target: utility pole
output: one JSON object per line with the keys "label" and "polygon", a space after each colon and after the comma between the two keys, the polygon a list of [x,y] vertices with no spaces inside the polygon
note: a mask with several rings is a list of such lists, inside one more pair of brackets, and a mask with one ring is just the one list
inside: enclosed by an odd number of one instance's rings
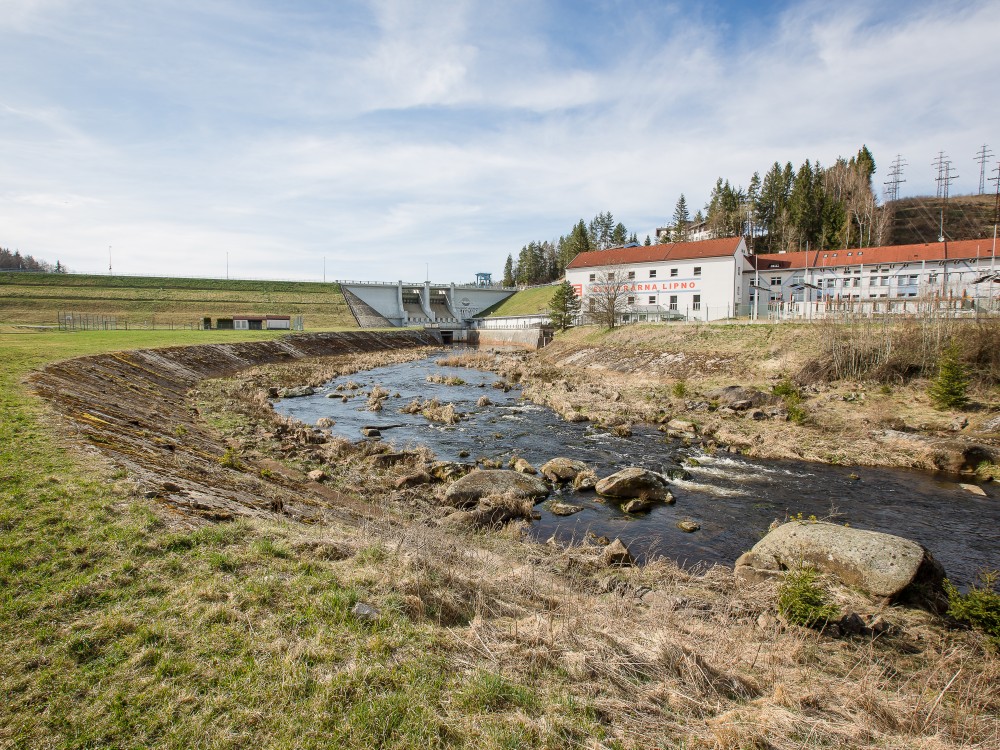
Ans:
{"label": "utility pole", "polygon": [[951,182],[957,179],[958,175],[951,175],[951,160],[941,151],[932,164],[937,167],[938,175],[936,179],[937,185],[937,197],[943,199],[943,201],[940,211],[940,232],[939,241],[944,242],[945,238],[944,226],[945,224],[945,215],[950,189]]}
{"label": "utility pole", "polygon": [[323,258],[323,282],[326,283],[326,259],[324,255]]}
{"label": "utility pole", "polygon": [[884,183],[885,187],[886,203],[898,200],[899,196],[899,185],[907,181],[902,178],[903,168],[908,165],[899,153],[896,158],[892,163],[888,175],[889,179]]}
{"label": "utility pole", "polygon": [[113,246],[109,245],[109,268],[108,266],[109,276],[113,275],[112,266],[112,257],[111,250],[112,252],[112,247]]}
{"label": "utility pole", "polygon": [[986,172],[985,165],[987,162],[994,154],[989,148],[987,144],[984,144],[978,153],[975,160],[979,163],[980,167],[979,188],[979,194],[982,195],[985,193],[985,178]]}

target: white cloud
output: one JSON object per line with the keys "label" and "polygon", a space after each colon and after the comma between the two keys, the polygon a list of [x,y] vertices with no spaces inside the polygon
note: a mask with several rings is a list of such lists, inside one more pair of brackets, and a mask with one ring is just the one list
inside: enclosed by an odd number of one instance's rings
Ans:
{"label": "white cloud", "polygon": [[0,175],[0,242],[84,270],[103,271],[107,246],[122,247],[122,271],[219,273],[228,250],[234,275],[317,276],[325,254],[330,277],[423,278],[425,261],[444,278],[464,279],[481,270],[499,270],[507,253],[534,239],[555,238],[577,220],[608,209],[642,235],[666,219],[681,191],[696,211],[719,175],[742,185],[772,162],[850,156],[865,142],[883,166],[899,151],[910,161],[907,188],[933,191],[931,160],[943,148],[954,158],[969,191],[972,154],[995,134],[1000,108],[990,95],[997,61],[992,40],[1000,34],[998,2],[902,7],[887,21],[862,4],[792,6],[772,29],[755,28],[752,36],[692,15],[675,24],[622,10],[615,29],[592,28],[586,43],[548,32],[576,19],[553,17],[554,6],[382,3],[298,12],[220,0],[153,10],[112,2],[100,6],[115,22],[101,27],[80,23],[82,6],[55,3],[31,10],[32,33],[0,29],[0,59],[8,68],[17,54],[24,80],[0,82]]}

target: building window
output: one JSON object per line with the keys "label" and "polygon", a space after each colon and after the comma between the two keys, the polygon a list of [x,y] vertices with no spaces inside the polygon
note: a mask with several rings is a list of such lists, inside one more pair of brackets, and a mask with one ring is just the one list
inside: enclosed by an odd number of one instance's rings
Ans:
{"label": "building window", "polygon": [[936,284],[938,280],[937,275],[936,273],[930,273],[927,278],[927,282],[930,284]]}
{"label": "building window", "polygon": [[648,298],[648,302],[651,306],[656,304],[656,296],[651,294]]}
{"label": "building window", "polygon": [[628,296],[627,299],[627,304],[632,306],[635,302],[635,297],[633,296]]}
{"label": "building window", "polygon": [[649,269],[649,278],[654,280],[657,276],[657,272],[655,269],[651,269],[650,271]]}
{"label": "building window", "polygon": [[701,295],[693,295],[692,310],[701,310]]}
{"label": "building window", "polygon": [[635,279],[635,272],[633,271],[629,271],[628,274],[628,279],[631,280]]}
{"label": "building window", "polygon": [[887,276],[882,276],[881,279],[881,285],[884,286],[889,286],[889,277]]}
{"label": "building window", "polygon": [[781,277],[771,277],[770,281],[770,285],[773,286],[781,286]]}
{"label": "building window", "polygon": [[589,281],[592,282],[596,281],[596,274],[590,274],[589,277]]}
{"label": "building window", "polygon": [[856,277],[852,279],[852,285],[855,287],[859,287],[861,279]]}
{"label": "building window", "polygon": [[693,275],[696,276],[700,276],[702,273],[702,267],[698,266],[695,266],[693,271]]}
{"label": "building window", "polygon": [[918,283],[918,275],[911,275],[908,277],[908,281],[909,285],[917,285]]}
{"label": "building window", "polygon": [[678,308],[678,295],[671,295],[669,298],[669,309],[675,312]]}
{"label": "building window", "polygon": [[611,271],[607,272],[607,281],[612,283],[615,279],[615,273],[616,272]]}
{"label": "building window", "polygon": [[670,276],[673,277],[677,277],[678,275],[678,268],[671,268],[670,271]]}

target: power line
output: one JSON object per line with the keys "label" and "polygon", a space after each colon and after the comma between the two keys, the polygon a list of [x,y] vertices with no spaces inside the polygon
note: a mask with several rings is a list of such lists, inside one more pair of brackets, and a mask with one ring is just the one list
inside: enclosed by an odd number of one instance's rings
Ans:
{"label": "power line", "polygon": [[985,166],[990,157],[994,155],[986,143],[984,144],[978,153],[975,160],[979,163],[980,167],[979,188],[979,194],[981,195],[985,193],[985,182],[986,168]]}
{"label": "power line", "polygon": [[889,179],[884,184],[886,187],[885,193],[886,197],[886,202],[892,202],[898,200],[899,196],[899,185],[907,181],[902,178],[902,169],[908,164],[899,153],[896,158],[892,163],[888,175]]}

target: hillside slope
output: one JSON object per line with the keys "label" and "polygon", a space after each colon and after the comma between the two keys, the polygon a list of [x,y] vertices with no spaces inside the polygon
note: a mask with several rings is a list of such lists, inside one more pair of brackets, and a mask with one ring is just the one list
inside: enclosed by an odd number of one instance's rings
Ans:
{"label": "hillside slope", "polygon": [[932,197],[918,197],[902,199],[887,205],[893,210],[892,226],[887,244],[911,244],[937,241],[941,231],[941,223],[943,217],[945,237],[951,241],[974,239],[992,239],[996,200],[994,195],[951,196],[946,205],[943,200]]}
{"label": "hillside slope", "polygon": [[0,322],[45,325],[56,325],[59,312],[114,316],[119,327],[126,325],[133,327],[173,325],[177,326],[196,325],[205,317],[228,317],[234,314],[251,313],[303,316],[306,328],[314,329],[357,327],[338,285],[306,282],[264,281],[21,273],[0,273]]}

